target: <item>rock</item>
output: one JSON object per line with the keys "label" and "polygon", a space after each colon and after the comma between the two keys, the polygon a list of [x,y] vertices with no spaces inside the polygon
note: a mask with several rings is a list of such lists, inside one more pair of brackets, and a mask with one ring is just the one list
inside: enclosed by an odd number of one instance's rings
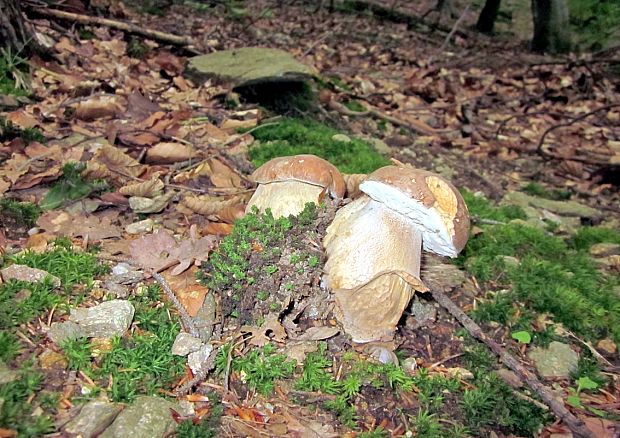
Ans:
{"label": "rock", "polygon": [[213,293],[208,293],[194,318],[194,323],[202,342],[208,342],[212,335],[214,326],[216,322],[216,314],[217,304]]}
{"label": "rock", "polygon": [[500,256],[506,267],[515,268],[519,266],[520,262],[516,257],[510,256]]}
{"label": "rock", "polygon": [[0,361],[0,384],[4,384],[9,383],[18,379],[19,378],[19,374],[16,370],[12,370],[2,361]]}
{"label": "rock", "polygon": [[195,338],[189,333],[182,332],[177,335],[172,347],[171,351],[173,355],[186,356],[191,353],[198,351],[200,349],[202,342],[199,338]]}
{"label": "rock", "polygon": [[533,348],[528,356],[533,360],[539,374],[543,377],[552,377],[565,378],[569,376],[571,372],[576,371],[578,364],[578,354],[571,349],[569,345],[555,341],[550,343],[548,350],[539,347]]}
{"label": "rock", "polygon": [[598,243],[591,246],[589,252],[593,257],[604,257],[616,255],[620,255],[620,244],[612,243]]}
{"label": "rock", "polygon": [[495,372],[505,383],[514,388],[519,388],[523,386],[523,382],[516,373],[512,371],[505,368],[501,368],[493,372]]}
{"label": "rock", "polygon": [[122,410],[122,406],[118,404],[104,401],[92,400],[85,404],[75,418],[69,421],[64,428],[65,432],[70,434],[87,438],[95,437],[102,433],[115,419]]}
{"label": "rock", "polygon": [[45,349],[39,356],[38,360],[40,365],[42,369],[49,369],[57,367],[64,369],[68,366],[67,361],[64,355],[49,349]]}
{"label": "rock", "polygon": [[86,336],[85,332],[80,325],[72,321],[67,321],[63,322],[56,322],[52,323],[47,335],[54,343],[59,344],[66,340],[71,340]]}
{"label": "rock", "polygon": [[202,374],[204,365],[205,365],[208,358],[213,350],[213,346],[210,344],[203,344],[198,351],[193,352],[188,355],[188,365],[194,374],[195,375]]}
{"label": "rock", "polygon": [[70,320],[80,325],[87,337],[94,337],[103,338],[117,336],[122,336],[129,327],[134,315],[134,307],[129,301],[123,300],[111,300],[90,308],[71,309]]}
{"label": "rock", "polygon": [[402,366],[403,370],[408,374],[410,375],[414,375],[417,371],[418,367],[417,361],[416,361],[415,357],[408,357],[403,361]]}
{"label": "rock", "polygon": [[522,208],[529,207],[533,207],[539,209],[544,209],[561,216],[573,216],[587,218],[596,218],[600,216],[600,211],[574,201],[557,201],[531,196],[521,192],[510,192],[502,199],[501,204],[508,204],[521,206]]}
{"label": "rock", "polygon": [[365,140],[369,142],[377,152],[381,153],[379,154],[389,155],[391,154],[393,150],[390,146],[380,139],[376,138],[366,138]]}
{"label": "rock", "polygon": [[138,396],[133,404],[124,409],[116,418],[112,424],[98,437],[103,438],[157,438],[167,436],[176,429],[176,423],[173,418],[171,412],[171,408],[178,412],[178,406],[174,403],[159,397],[149,396]]}
{"label": "rock", "polygon": [[148,233],[152,231],[154,226],[154,219],[146,219],[141,221],[129,224],[125,227],[125,231],[129,234],[135,235]]}
{"label": "rock", "polygon": [[425,326],[429,326],[436,320],[437,316],[437,310],[432,304],[428,304],[419,299],[416,295],[410,307],[411,317],[407,318],[407,326],[411,325],[412,328],[415,329]]}
{"label": "rock", "polygon": [[299,62],[288,52],[276,49],[252,47],[221,51],[190,58],[187,70],[189,76],[201,82],[211,78],[215,78],[222,82],[228,83],[233,88],[277,82],[304,82],[311,79],[316,73],[313,69]]}
{"label": "rock", "polygon": [[13,264],[0,270],[0,274],[5,282],[12,280],[24,281],[34,283],[39,283],[43,282],[45,278],[50,278],[54,287],[57,288],[61,286],[61,280],[57,277],[50,274],[46,271],[40,269],[32,268],[25,265]]}
{"label": "rock", "polygon": [[351,142],[351,138],[344,134],[340,133],[336,134],[334,134],[331,138],[332,140],[341,142],[345,143],[349,143]]}

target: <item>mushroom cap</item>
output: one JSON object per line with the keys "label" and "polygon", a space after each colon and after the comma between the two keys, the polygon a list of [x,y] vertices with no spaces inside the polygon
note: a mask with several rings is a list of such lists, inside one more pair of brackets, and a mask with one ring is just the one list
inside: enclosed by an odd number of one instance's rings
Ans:
{"label": "mushroom cap", "polygon": [[455,257],[464,247],[468,239],[470,220],[466,205],[461,195],[452,184],[439,175],[425,170],[396,166],[385,166],[370,174],[365,181],[360,184],[360,190],[391,209],[409,218],[421,227],[423,246],[425,250],[444,256]]}
{"label": "mushroom cap", "polygon": [[302,155],[288,156],[275,158],[267,162],[254,171],[251,176],[252,180],[260,184],[267,184],[275,182],[279,182],[295,180],[327,189],[330,194],[333,198],[343,198],[346,188],[344,180],[339,170],[333,165],[327,161],[317,156],[308,154],[300,154]]}

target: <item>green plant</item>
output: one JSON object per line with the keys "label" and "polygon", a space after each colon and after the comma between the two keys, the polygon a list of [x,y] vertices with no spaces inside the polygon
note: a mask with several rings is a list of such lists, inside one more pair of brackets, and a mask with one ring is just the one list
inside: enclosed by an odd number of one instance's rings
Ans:
{"label": "green plant", "polygon": [[140,329],[130,336],[113,338],[111,350],[102,354],[98,368],[93,372],[96,378],[104,380],[111,376],[112,380],[111,397],[114,401],[130,401],[140,394],[154,394],[170,385],[183,374],[185,361],[183,357],[172,355],[170,350],[180,328],[176,318],[171,320],[168,306],[162,306],[158,301],[150,301],[150,292],[142,296],[137,297],[133,302],[135,309],[134,321]]}
{"label": "green plant", "polygon": [[246,382],[251,389],[255,390],[264,395],[267,395],[273,392],[274,384],[275,380],[285,378],[291,376],[296,366],[295,361],[287,360],[286,355],[276,353],[276,347],[270,343],[259,349],[255,349],[243,356],[233,358],[232,364],[232,368],[235,372],[242,373]]}
{"label": "green plant", "polygon": [[614,40],[620,26],[620,6],[615,0],[569,0],[570,19],[570,23],[574,30],[577,37],[577,44],[582,50],[593,51],[599,50]]}
{"label": "green plant", "polygon": [[291,119],[285,119],[274,126],[265,126],[253,132],[254,137],[260,141],[260,145],[250,148],[249,154],[253,163],[258,166],[275,157],[300,154],[313,154],[321,157],[329,161],[345,173],[368,173],[390,163],[387,159],[374,150],[372,146],[365,141],[353,138],[348,142],[335,141],[332,137],[339,132],[316,122]]}
{"label": "green plant", "polygon": [[14,333],[4,330],[0,330],[0,361],[7,363],[11,362],[18,354],[20,349],[20,345],[17,337]]}
{"label": "green plant", "polygon": [[20,137],[27,144],[35,141],[42,143],[46,143],[46,138],[38,128],[27,128],[23,129],[14,125],[11,121],[3,117],[0,117],[0,141],[12,140],[12,139]]}
{"label": "green plant", "polygon": [[63,175],[46,194],[39,207],[44,210],[50,210],[59,207],[68,201],[72,201],[84,198],[95,192],[101,191],[108,187],[105,181],[86,182],[81,175],[86,166],[82,163],[69,162],[63,166]]}
{"label": "green plant", "polygon": [[15,327],[34,318],[55,305],[63,302],[66,298],[54,292],[54,287],[48,277],[45,281],[38,283],[32,283],[12,280],[0,286],[0,329],[7,329]]}
{"label": "green plant", "polygon": [[91,346],[90,342],[87,338],[81,337],[83,338],[72,339],[68,339],[60,343],[60,347],[63,351],[65,357],[67,361],[69,369],[80,371],[78,370],[87,371],[91,364]]}
{"label": "green plant", "polygon": [[39,437],[44,435],[53,431],[54,425],[53,420],[47,415],[31,415],[40,402],[36,397],[41,387],[43,378],[42,374],[34,370],[32,361],[27,361],[18,372],[20,376],[15,380],[8,383],[0,384],[0,398],[3,402],[0,411],[0,427],[9,430],[14,430],[19,437]]}
{"label": "green plant", "polygon": [[29,71],[29,65],[26,59],[22,57],[20,51],[15,52],[9,47],[4,47],[0,49],[0,94],[9,94],[21,96],[30,94],[31,90]]}
{"label": "green plant", "polygon": [[442,429],[440,424],[435,414],[432,414],[425,410],[420,409],[416,417],[411,418],[411,426],[416,430],[416,437],[425,438],[443,438]]}
{"label": "green plant", "polygon": [[388,438],[390,435],[388,431],[384,429],[380,426],[378,426],[378,427],[368,431],[363,432],[357,435],[358,437],[359,438]]}
{"label": "green plant", "polygon": [[7,198],[0,199],[0,222],[4,219],[9,218],[18,224],[27,227],[32,227],[35,225],[36,221],[41,213],[41,209],[34,204],[27,202],[20,202],[16,200]]}
{"label": "green plant", "polygon": [[527,217],[523,209],[517,206],[510,205],[500,206],[499,207],[495,206],[486,198],[476,193],[473,193],[465,189],[461,189],[460,191],[471,215],[475,219],[483,219],[502,222],[507,222],[513,219],[526,219]]}
{"label": "green plant", "polygon": [[341,384],[335,380],[332,374],[327,370],[331,367],[332,363],[326,355],[326,350],[327,346],[325,342],[320,342],[318,351],[309,353],[306,357],[303,364],[301,376],[297,380],[295,387],[298,389],[311,392],[316,391],[320,391],[327,394],[335,394],[339,392]]}
{"label": "green plant", "polygon": [[549,190],[544,187],[538,183],[530,182],[522,188],[522,191],[530,195],[534,196],[541,197],[553,200],[566,200],[570,198],[570,192],[563,190]]}

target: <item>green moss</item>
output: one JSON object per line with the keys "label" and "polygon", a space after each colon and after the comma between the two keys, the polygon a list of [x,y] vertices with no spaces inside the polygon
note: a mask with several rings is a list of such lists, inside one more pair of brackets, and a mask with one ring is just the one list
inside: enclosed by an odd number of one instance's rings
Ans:
{"label": "green moss", "polygon": [[27,202],[22,202],[12,199],[5,198],[0,200],[0,223],[9,219],[13,221],[19,226],[32,227],[35,225],[36,221],[41,213],[41,209],[34,204]]}
{"label": "green moss", "polygon": [[569,191],[556,189],[552,190],[547,189],[538,183],[530,182],[522,188],[522,191],[530,195],[549,199],[554,200],[568,200],[571,195]]}
{"label": "green moss", "polygon": [[588,250],[593,245],[599,243],[613,243],[620,244],[620,232],[615,229],[604,227],[580,227],[572,238],[568,240],[569,245],[575,249],[580,250]]}
{"label": "green moss", "polygon": [[526,219],[527,217],[525,213],[521,207],[510,205],[502,206],[498,207],[494,205],[487,199],[483,196],[473,193],[465,189],[460,190],[470,213],[473,218],[490,220],[502,222],[507,222],[514,219]]}
{"label": "green moss", "polygon": [[286,119],[274,126],[266,126],[253,132],[256,139],[261,141],[261,145],[250,148],[249,155],[253,163],[258,167],[274,157],[301,154],[313,154],[321,157],[329,161],[345,173],[370,173],[378,168],[389,164],[388,160],[373,149],[371,145],[362,140],[352,138],[350,142],[336,141],[331,138],[339,132],[317,122],[290,119]]}
{"label": "green moss", "polygon": [[30,94],[30,82],[29,65],[26,59],[18,52],[14,52],[9,48],[3,48],[0,48],[0,94],[20,96],[26,96]]}
{"label": "green moss", "polygon": [[0,400],[2,400],[2,409],[0,409],[0,428],[15,430],[19,437],[39,437],[44,435],[53,431],[54,425],[52,418],[47,415],[33,415],[33,411],[41,404],[38,395],[42,385],[43,375],[33,369],[32,361],[27,361],[18,372],[20,376],[15,381],[3,384],[0,384]]}
{"label": "green moss", "polygon": [[0,141],[4,141],[11,140],[15,138],[22,138],[25,143],[37,142],[44,143],[46,142],[46,138],[38,128],[27,128],[23,129],[15,125],[9,120],[3,117],[0,117]]}

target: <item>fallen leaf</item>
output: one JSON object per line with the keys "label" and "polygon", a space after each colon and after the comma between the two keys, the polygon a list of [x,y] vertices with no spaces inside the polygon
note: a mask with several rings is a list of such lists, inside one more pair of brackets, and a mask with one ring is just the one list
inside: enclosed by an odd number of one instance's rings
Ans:
{"label": "fallen leaf", "polygon": [[163,182],[159,179],[160,173],[155,173],[148,181],[144,181],[132,183],[120,188],[118,193],[128,196],[135,196],[149,198],[161,195],[165,186]]}
{"label": "fallen leaf", "polygon": [[79,103],[75,110],[75,116],[79,119],[87,121],[90,121],[102,118],[112,118],[121,113],[122,111],[120,97],[116,96],[109,96],[98,96]]}
{"label": "fallen leaf", "polygon": [[160,142],[148,149],[146,155],[145,159],[147,163],[166,164],[174,163],[184,161],[195,158],[197,156],[197,152],[190,146],[182,143],[174,142]]}

